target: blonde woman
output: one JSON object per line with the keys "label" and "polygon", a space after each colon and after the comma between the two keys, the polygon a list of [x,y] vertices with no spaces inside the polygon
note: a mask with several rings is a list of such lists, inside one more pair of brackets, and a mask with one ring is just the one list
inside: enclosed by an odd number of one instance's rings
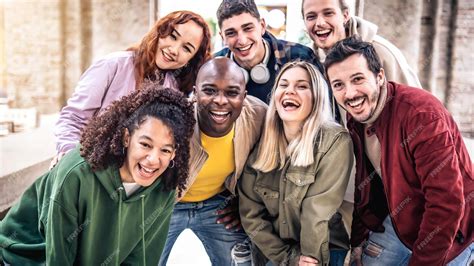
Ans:
{"label": "blonde woman", "polygon": [[[327,265],[329,261],[329,245],[334,248],[340,241],[331,230],[331,242],[329,238],[329,221],[337,211],[343,200],[353,162],[352,142],[346,130],[332,120],[329,101],[327,84],[322,75],[313,65],[300,61],[285,64],[276,79],[266,118],[266,125],[257,149],[250,157],[239,186],[240,198],[240,212],[242,224],[253,243],[254,264],[261,265],[269,260],[275,265]],[[343,234],[345,238],[341,241],[348,242],[347,235]]]}

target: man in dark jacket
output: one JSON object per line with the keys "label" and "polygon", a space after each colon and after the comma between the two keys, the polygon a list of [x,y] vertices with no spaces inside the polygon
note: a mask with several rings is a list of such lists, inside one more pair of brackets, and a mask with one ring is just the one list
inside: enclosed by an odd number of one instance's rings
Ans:
{"label": "man in dark jacket", "polygon": [[233,59],[242,69],[246,77],[246,87],[248,94],[256,97],[268,104],[271,90],[274,84],[275,78],[281,67],[286,63],[298,59],[310,62],[317,66],[320,71],[322,71],[322,67],[311,49],[303,45],[278,39],[265,29],[266,25],[264,19],[260,17],[256,4],[253,0],[223,0],[217,11],[217,17],[220,30],[220,34],[224,42],[227,47],[216,53],[215,56],[225,56]]}
{"label": "man in dark jacket", "polygon": [[355,203],[351,242],[353,250],[353,261],[365,265],[468,265],[474,258],[473,230],[474,186],[472,164],[458,128],[452,117],[439,100],[426,91],[387,81],[379,59],[372,45],[352,37],[337,43],[327,56],[325,63],[328,78],[336,100],[348,112],[348,126],[353,140],[356,159]]}

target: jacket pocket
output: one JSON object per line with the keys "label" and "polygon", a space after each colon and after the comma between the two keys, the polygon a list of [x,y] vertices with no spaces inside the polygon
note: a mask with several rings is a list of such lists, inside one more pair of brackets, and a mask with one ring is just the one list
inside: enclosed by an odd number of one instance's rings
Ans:
{"label": "jacket pocket", "polygon": [[287,173],[286,176],[287,179],[297,186],[306,186],[311,184],[314,183],[315,179],[315,174],[309,173],[299,173],[294,172],[290,173]]}
{"label": "jacket pocket", "polygon": [[264,203],[268,211],[272,217],[273,217],[277,216],[279,208],[279,191],[276,191],[268,187],[259,185],[260,184],[256,184],[254,188],[254,191],[260,196]]}
{"label": "jacket pocket", "polygon": [[295,172],[291,173],[286,173],[286,179],[288,180],[287,189],[286,188],[287,193],[284,200],[293,205],[294,208],[300,208],[302,201],[305,197],[308,189],[310,185],[314,183],[315,179],[314,174],[304,173],[298,173]]}

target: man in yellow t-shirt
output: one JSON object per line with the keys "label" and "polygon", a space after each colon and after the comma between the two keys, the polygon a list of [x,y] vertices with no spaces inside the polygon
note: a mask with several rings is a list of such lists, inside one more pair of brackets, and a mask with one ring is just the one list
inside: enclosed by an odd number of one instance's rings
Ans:
{"label": "man in yellow t-shirt", "polygon": [[246,95],[244,76],[240,68],[230,59],[223,57],[217,57],[204,64],[199,71],[194,92],[197,122],[193,137],[191,141],[190,176],[185,190],[181,196],[177,198],[177,203],[173,212],[166,244],[159,265],[165,265],[174,243],[182,231],[190,228],[202,242],[213,265],[231,265],[235,263],[242,265],[250,265],[250,256],[239,257],[231,256],[231,251],[236,245],[246,241],[248,237],[241,228],[237,205],[236,184],[243,170],[247,158],[260,136],[267,107],[265,103],[254,97]]}

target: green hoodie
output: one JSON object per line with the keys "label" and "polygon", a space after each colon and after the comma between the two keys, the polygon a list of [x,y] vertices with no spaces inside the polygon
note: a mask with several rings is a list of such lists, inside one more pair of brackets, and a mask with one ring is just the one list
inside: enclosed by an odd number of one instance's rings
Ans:
{"label": "green hoodie", "polygon": [[12,207],[5,219],[0,222],[0,252],[2,259],[13,265],[89,265],[157,265],[167,237],[167,233],[175,197],[175,191],[164,192],[160,178],[149,187],[141,188],[127,199],[121,180],[117,166],[111,166],[104,170],[94,172],[86,161],[79,154],[78,147],[65,156],[56,167],[38,179],[23,195],[19,203]]}

